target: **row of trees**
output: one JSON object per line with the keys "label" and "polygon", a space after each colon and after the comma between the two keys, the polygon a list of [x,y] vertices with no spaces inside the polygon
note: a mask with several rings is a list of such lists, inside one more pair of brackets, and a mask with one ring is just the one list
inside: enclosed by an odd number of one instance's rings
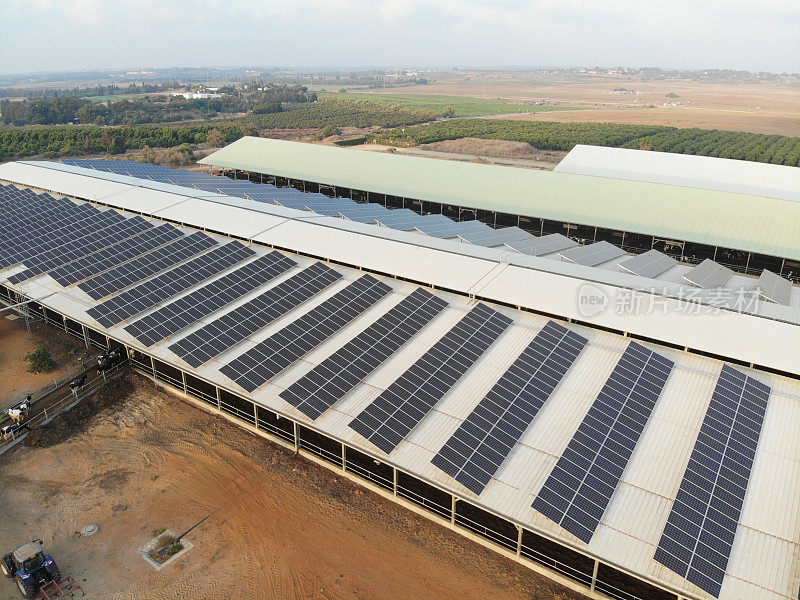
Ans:
{"label": "row of trees", "polygon": [[17,126],[28,125],[53,125],[70,123],[104,125],[136,125],[212,118],[222,114],[237,114],[241,113],[270,114],[282,111],[283,103],[292,104],[316,101],[316,94],[308,92],[307,88],[295,85],[283,86],[265,84],[259,87],[231,88],[219,98],[189,99],[179,96],[152,96],[108,102],[96,102],[75,96],[62,96],[30,101],[0,101],[0,122]]}
{"label": "row of trees", "polygon": [[228,120],[219,120],[196,125],[168,126],[149,125],[110,127],[88,126],[59,126],[12,129],[0,129],[0,158],[13,159],[34,156],[56,157],[104,152],[118,154],[130,149],[140,149],[146,146],[153,148],[170,148],[186,144],[209,143],[216,146],[221,144],[207,139],[209,132],[215,129],[220,131],[228,143],[246,135],[256,135],[259,129],[320,129],[329,125],[341,127],[393,127],[425,122],[437,118],[433,111],[413,111],[388,105],[357,101],[324,99],[314,103],[295,104],[279,112],[266,112]]}
{"label": "row of trees", "polygon": [[660,126],[596,123],[531,122],[496,119],[457,119],[423,125],[418,127],[396,129],[385,133],[379,138],[390,143],[414,145],[469,137],[527,142],[538,149],[569,151],[577,144],[643,149],[667,152],[719,157],[800,167],[800,138],[752,133],[715,130],[687,129]]}
{"label": "row of trees", "polygon": [[50,158],[101,153],[119,154],[129,149],[141,149],[145,147],[172,148],[187,144],[204,144],[221,145],[218,140],[209,141],[209,133],[215,130],[221,132],[225,142],[231,142],[245,135],[250,135],[255,132],[247,125],[231,122],[216,122],[212,124],[204,124],[176,127],[160,126],[108,127],[85,126],[33,128],[6,130],[0,130],[0,159],[14,159],[33,156],[44,156]]}
{"label": "row of trees", "polygon": [[402,107],[359,100],[339,99],[332,97],[325,97],[312,104],[298,105],[290,110],[286,110],[276,114],[244,118],[245,122],[262,129],[308,129],[321,128],[331,125],[338,127],[355,127],[362,128],[376,126],[388,128],[423,123],[435,120],[439,115],[433,110],[410,110]]}

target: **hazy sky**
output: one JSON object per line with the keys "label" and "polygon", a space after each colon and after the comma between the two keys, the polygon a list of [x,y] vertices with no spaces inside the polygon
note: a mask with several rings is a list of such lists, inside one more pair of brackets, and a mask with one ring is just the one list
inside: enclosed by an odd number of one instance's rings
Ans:
{"label": "hazy sky", "polygon": [[347,0],[0,0],[0,73],[101,68],[246,65],[267,66],[387,66],[605,65],[800,71],[800,0]]}

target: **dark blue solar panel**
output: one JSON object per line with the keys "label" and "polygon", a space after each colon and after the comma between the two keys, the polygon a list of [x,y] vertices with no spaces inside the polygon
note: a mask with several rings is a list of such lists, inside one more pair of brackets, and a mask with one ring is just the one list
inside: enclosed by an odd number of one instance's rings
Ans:
{"label": "dark blue solar panel", "polygon": [[654,559],[714,596],[719,595],[737,528],[770,394],[770,387],[729,366],[724,365],[659,544],[654,555]]}
{"label": "dark blue solar panel", "polygon": [[481,356],[512,323],[510,318],[480,302],[468,313],[429,350],[408,369],[355,418],[348,425],[386,453],[391,453]]}
{"label": "dark blue solar panel", "polygon": [[295,383],[281,393],[281,397],[312,419],[316,419],[340,400],[362,380],[399,349],[448,305],[446,301],[421,288],[417,289],[361,333]]}
{"label": "dark blue solar panel", "polygon": [[586,543],[590,541],[616,488],[638,440],[674,365],[672,361],[632,341],[625,351],[533,503],[535,509]]}
{"label": "dark blue solar panel", "polygon": [[144,280],[210,248],[217,245],[217,241],[202,232],[196,232],[188,236],[179,238],[168,244],[80,283],[78,287],[89,295],[92,299],[97,300],[139,283]]}
{"label": "dark blue solar panel", "polygon": [[480,494],[499,468],[588,342],[586,338],[553,321],[549,321],[434,457],[431,462],[475,493]]}
{"label": "dark blue solar panel", "polygon": [[324,264],[318,262],[291,277],[171,345],[170,349],[191,366],[197,367],[218,356],[297,307],[341,278],[341,274]]}
{"label": "dark blue solar panel", "polygon": [[253,250],[236,241],[234,241],[195,258],[167,272],[162,274],[87,310],[87,314],[96,320],[105,327],[110,327],[142,312],[169,298],[178,294],[203,281],[220,273],[254,254]]}
{"label": "dark blue solar panel", "polygon": [[250,393],[267,382],[298,359],[326,340],[361,314],[391,291],[389,286],[370,275],[364,275],[276,333],[243,354],[220,369],[221,372]]}
{"label": "dark blue solar panel", "polygon": [[165,306],[125,327],[125,330],[146,346],[151,346],[157,342],[176,333],[260,287],[275,277],[298,265],[295,261],[274,250],[269,254],[250,262]]}

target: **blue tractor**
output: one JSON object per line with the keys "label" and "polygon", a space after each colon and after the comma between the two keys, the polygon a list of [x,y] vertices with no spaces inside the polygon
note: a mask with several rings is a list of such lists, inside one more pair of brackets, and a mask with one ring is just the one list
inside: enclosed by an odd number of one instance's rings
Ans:
{"label": "blue tractor", "polygon": [[54,560],[49,556],[44,554],[42,546],[42,540],[32,540],[18,547],[11,552],[3,556],[0,562],[0,568],[5,576],[9,578],[14,578],[22,594],[27,598],[34,598],[38,593],[41,586],[50,581],[60,582],[61,574]]}

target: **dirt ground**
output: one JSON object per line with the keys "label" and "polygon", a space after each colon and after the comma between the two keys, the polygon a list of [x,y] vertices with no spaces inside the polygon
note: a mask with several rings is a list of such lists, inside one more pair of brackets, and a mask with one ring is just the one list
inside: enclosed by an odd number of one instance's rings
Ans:
{"label": "dirt ground", "polygon": [[[65,574],[73,575],[91,599],[204,598],[390,599],[580,599],[578,595],[317,465],[165,393],[143,377],[133,375],[57,419],[0,459],[0,504],[5,510],[0,524],[0,547],[9,548],[34,536],[41,537]],[[195,547],[158,572],[138,552],[161,526],[181,532],[218,507],[220,511],[186,537]],[[16,598],[19,592],[11,581],[0,581],[0,600]],[[88,539],[76,533],[90,522],[99,525],[99,533]]]}
{"label": "dirt ground", "polygon": [[[582,121],[653,124],[687,127],[713,128],[795,136],[800,135],[800,86],[767,82],[755,83],[706,83],[682,80],[660,81],[641,81],[621,76],[588,76],[570,79],[546,76],[499,73],[486,76],[486,83],[480,75],[465,74],[425,85],[394,88],[385,91],[396,94],[439,94],[567,104],[593,111],[565,111],[506,115],[502,118],[562,121]],[[619,87],[639,93],[611,93]]]}
{"label": "dirt ground", "polygon": [[[78,340],[64,332],[39,322],[32,323],[32,335],[27,332],[23,319],[7,320],[5,312],[0,314],[0,410],[12,404],[12,399],[20,398],[32,391],[49,383],[54,379],[78,365],[78,358],[84,355],[85,349]],[[29,363],[24,360],[24,356],[41,345],[47,348],[56,362],[56,368],[48,373],[33,374],[28,372]]]}

